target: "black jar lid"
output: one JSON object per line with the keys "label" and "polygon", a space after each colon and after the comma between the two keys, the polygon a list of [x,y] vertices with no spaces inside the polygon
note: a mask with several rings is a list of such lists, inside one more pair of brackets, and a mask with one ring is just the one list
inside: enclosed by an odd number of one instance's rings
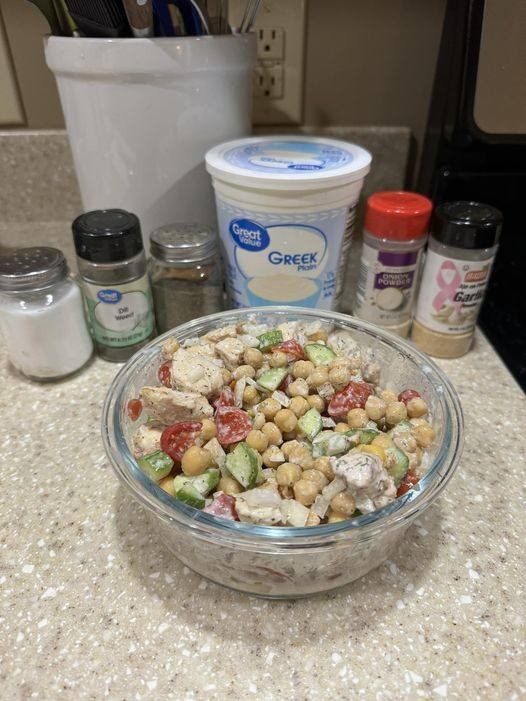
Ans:
{"label": "black jar lid", "polygon": [[175,223],[155,229],[150,236],[150,252],[153,257],[175,265],[180,264],[185,265],[203,263],[207,261],[217,253],[217,236],[215,230],[211,227],[195,224]]}
{"label": "black jar lid", "polygon": [[77,254],[80,258],[97,263],[109,263],[122,261],[130,258],[140,253],[143,249],[141,230],[138,217],[134,214],[121,209],[107,209],[90,211],[81,215],[74,220],[72,227],[74,242]]}
{"label": "black jar lid", "polygon": [[443,203],[437,206],[434,212],[431,225],[432,236],[443,244],[455,247],[469,249],[480,249],[491,248],[498,242],[502,226],[502,213],[497,209],[489,205],[472,201],[455,201]]}
{"label": "black jar lid", "polygon": [[66,278],[69,272],[66,260],[62,252],[58,249],[50,247],[30,247],[20,249],[11,254],[0,257],[0,290],[15,292],[25,290],[29,291],[46,288]]}

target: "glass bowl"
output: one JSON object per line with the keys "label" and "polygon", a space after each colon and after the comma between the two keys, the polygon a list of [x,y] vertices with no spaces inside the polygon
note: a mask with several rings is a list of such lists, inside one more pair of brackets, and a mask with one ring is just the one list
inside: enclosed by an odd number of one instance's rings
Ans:
{"label": "glass bowl", "polygon": [[[234,310],[203,317],[184,324],[159,337],[135,354],[119,372],[109,388],[103,408],[102,431],[106,452],[118,476],[132,497],[149,510],[165,544],[187,566],[205,577],[228,587],[267,598],[297,598],[340,587],[362,576],[386,559],[401,540],[409,524],[432,504],[452,476],[461,455],[463,442],[463,418],[458,396],[445,375],[430,359],[407,342],[370,324],[343,314],[293,307],[279,306]],[[160,362],[160,344],[165,338],[174,337],[180,340],[200,335],[220,326],[240,323],[249,317],[275,325],[287,320],[320,321],[326,327],[348,329],[360,346],[370,348],[382,368],[381,384],[399,391],[408,388],[417,389],[428,404],[437,438],[429,453],[429,468],[416,487],[380,510],[346,521],[312,527],[283,527],[261,526],[221,519],[175,500],[148,478],[137,465],[129,448],[131,436],[140,422],[132,423],[126,413],[127,401],[137,396],[142,385],[158,384],[157,372]]]}

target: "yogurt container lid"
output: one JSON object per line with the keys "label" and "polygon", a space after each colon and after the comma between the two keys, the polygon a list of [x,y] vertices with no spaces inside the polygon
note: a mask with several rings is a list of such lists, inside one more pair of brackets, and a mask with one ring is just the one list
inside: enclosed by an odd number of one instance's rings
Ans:
{"label": "yogurt container lid", "polygon": [[256,187],[266,189],[312,189],[325,186],[329,187],[362,179],[369,171],[372,157],[368,151],[361,147],[345,141],[320,137],[296,136],[283,135],[246,138],[223,143],[209,150],[206,156],[206,166],[209,173],[218,179],[248,187]]}

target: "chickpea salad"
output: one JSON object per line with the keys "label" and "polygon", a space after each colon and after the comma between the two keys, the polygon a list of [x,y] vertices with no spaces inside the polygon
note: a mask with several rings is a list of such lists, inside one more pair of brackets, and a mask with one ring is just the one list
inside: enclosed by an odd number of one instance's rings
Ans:
{"label": "chickpea salad", "polygon": [[132,452],[140,468],[173,498],[219,517],[260,525],[303,527],[342,521],[380,509],[414,487],[426,469],[426,451],[435,440],[426,404],[416,389],[404,387],[393,389],[381,386],[381,368],[368,349],[361,348],[347,329],[328,330],[319,322],[288,321],[273,327],[250,319],[245,323],[218,328],[198,337],[180,342],[173,337],[162,344],[162,363],[158,369],[159,385],[142,387],[137,398],[129,400],[126,410],[131,420],[140,424],[132,436]]}

